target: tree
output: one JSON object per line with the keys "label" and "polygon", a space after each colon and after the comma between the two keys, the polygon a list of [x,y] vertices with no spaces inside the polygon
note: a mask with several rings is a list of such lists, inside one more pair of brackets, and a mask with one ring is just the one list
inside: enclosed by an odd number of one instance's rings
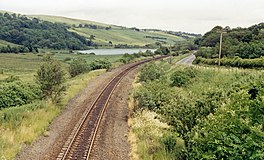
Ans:
{"label": "tree", "polygon": [[65,74],[62,69],[62,68],[61,64],[57,61],[53,60],[50,58],[46,58],[46,61],[42,64],[37,72],[36,78],[36,82],[40,85],[40,90],[41,88],[43,98],[50,98],[53,103],[58,103],[60,100],[62,94],[65,90],[66,88],[64,84],[65,80],[64,76]]}

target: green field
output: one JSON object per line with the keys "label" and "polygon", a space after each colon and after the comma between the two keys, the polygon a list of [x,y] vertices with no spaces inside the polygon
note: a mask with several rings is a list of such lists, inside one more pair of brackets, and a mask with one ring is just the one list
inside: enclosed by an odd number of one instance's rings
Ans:
{"label": "green field", "polygon": [[156,42],[160,42],[159,40],[150,38],[146,38],[146,36],[154,37],[165,38],[164,40],[161,40],[166,42],[166,44],[171,44],[172,46],[175,42],[184,40],[183,38],[163,33],[164,32],[154,32],[140,31],[136,31],[129,29],[113,29],[109,30],[101,29],[95,29],[97,30],[86,28],[73,28],[70,30],[88,38],[92,35],[96,36],[94,42],[99,43],[97,44],[109,45],[109,41],[111,41],[114,45],[121,44],[136,45],[143,46],[147,44],[153,44]]}
{"label": "green field", "polygon": [[110,25],[105,24],[92,21],[86,20],[76,19],[64,17],[58,16],[41,15],[29,15],[29,17],[34,17],[47,21],[59,23],[64,23],[70,25],[88,24],[92,24],[106,27]]}
{"label": "green field", "polygon": [[[35,54],[29,53],[27,54],[0,54],[0,80],[2,80],[12,75],[15,75],[19,77],[23,80],[24,80],[28,81],[33,79],[34,75],[41,64],[43,59],[43,55],[39,54]],[[82,57],[83,58],[89,63],[96,59],[108,59],[115,67],[115,62],[116,62],[123,56],[121,55],[87,55],[71,54],[67,54],[55,53],[53,56],[54,59],[60,60],[63,64],[64,70],[67,71],[68,67],[68,63],[69,63],[74,59],[78,57]],[[70,61],[65,62],[65,59],[67,59]]]}
{"label": "green field", "polygon": [[19,46],[19,45],[12,43],[2,40],[0,40],[0,47],[5,47],[9,45],[11,47]]}
{"label": "green field", "polygon": [[[119,26],[104,24],[86,20],[82,20],[63,17],[56,16],[36,15],[32,15],[29,17],[36,17],[42,20],[44,20],[52,22],[63,23],[68,25],[71,27],[69,31],[75,32],[89,39],[91,35],[95,35],[95,39],[93,40],[96,44],[103,45],[109,45],[109,41],[111,41],[113,45],[122,44],[143,46],[147,44],[153,44],[156,42],[160,42],[164,44],[165,45],[171,45],[178,41],[182,41],[185,39],[184,38],[168,34],[164,32],[160,31],[142,31],[144,30],[137,31],[133,29]],[[82,25],[88,24],[89,25],[96,25],[100,27],[107,27],[111,26],[111,30],[101,29],[94,29],[81,27],[81,29],[77,26],[81,24]],[[147,39],[146,36],[151,36]],[[75,27],[72,26],[75,25]],[[155,38],[150,38],[153,37]]]}

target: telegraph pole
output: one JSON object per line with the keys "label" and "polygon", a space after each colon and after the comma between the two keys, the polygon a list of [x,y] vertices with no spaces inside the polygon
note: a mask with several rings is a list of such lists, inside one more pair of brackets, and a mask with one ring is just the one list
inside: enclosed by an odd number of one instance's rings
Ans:
{"label": "telegraph pole", "polygon": [[170,54],[169,52],[170,56],[170,58],[169,63],[172,64],[172,55],[171,50],[171,46],[170,44],[169,50]]}
{"label": "telegraph pole", "polygon": [[220,42],[219,51],[219,55],[218,66],[220,66],[221,53],[222,49],[222,43],[223,31],[221,31],[220,36]]}

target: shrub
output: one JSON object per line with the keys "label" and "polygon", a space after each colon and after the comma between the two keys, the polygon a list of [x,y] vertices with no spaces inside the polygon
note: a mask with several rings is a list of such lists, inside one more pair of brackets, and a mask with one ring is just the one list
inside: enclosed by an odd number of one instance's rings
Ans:
{"label": "shrub", "polygon": [[163,67],[156,65],[158,64],[152,63],[148,63],[150,64],[145,65],[142,69],[139,76],[139,80],[142,81],[146,82],[147,81],[151,81],[161,78],[165,73],[165,69],[164,71]]}
{"label": "shrub", "polygon": [[168,48],[166,47],[160,46],[160,48],[159,48],[153,53],[163,55],[168,55],[170,52]]}
{"label": "shrub", "polygon": [[81,58],[76,58],[78,59],[74,59],[73,62],[70,63],[69,72],[72,78],[73,77],[74,77],[78,75],[89,71],[90,69],[90,68],[86,62],[85,59]]}
{"label": "shrub", "polygon": [[171,76],[172,86],[175,86],[180,87],[186,85],[190,80],[196,76],[197,72],[198,71],[193,68],[186,68],[183,70],[176,70]]}
{"label": "shrub", "polygon": [[[257,58],[253,59],[244,59],[237,57],[233,57],[235,58],[222,58],[220,61],[220,65],[223,66],[237,67],[246,68],[263,68],[264,66],[264,57]],[[217,65],[218,59],[207,59],[199,57],[197,57],[194,62],[196,64],[202,64],[213,65]]]}
{"label": "shrub", "polygon": [[35,100],[40,98],[40,92],[41,92],[39,88],[36,84],[32,83],[27,83],[19,81],[12,81],[14,82],[2,83],[1,82],[0,91],[0,108],[4,108],[16,106],[19,106],[30,103]]}
{"label": "shrub", "polygon": [[36,77],[36,81],[40,86],[40,90],[41,88],[43,98],[51,98],[52,102],[56,103],[60,101],[61,95],[65,89],[66,89],[64,85],[65,79],[64,77],[65,73],[63,72],[61,64],[57,61],[51,59],[47,59],[46,62],[41,65],[39,71],[38,69]]}
{"label": "shrub", "polygon": [[136,58],[134,55],[135,54],[131,54],[125,53],[120,60],[121,62],[125,64],[128,63]]}
{"label": "shrub", "polygon": [[173,159],[182,160],[186,159],[186,150],[185,145],[182,139],[181,139],[174,133],[171,132],[164,134],[161,139],[161,143],[165,150],[169,159]]}
{"label": "shrub", "polygon": [[62,61],[66,62],[71,61],[71,58],[69,57],[67,57]]}
{"label": "shrub", "polygon": [[102,60],[97,60],[97,59],[93,61],[90,65],[91,70],[102,69],[111,69],[109,68],[113,65],[106,59]]}

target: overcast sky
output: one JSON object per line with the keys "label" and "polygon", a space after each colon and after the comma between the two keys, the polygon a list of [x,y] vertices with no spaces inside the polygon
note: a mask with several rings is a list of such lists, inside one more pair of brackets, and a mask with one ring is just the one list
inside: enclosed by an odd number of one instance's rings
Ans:
{"label": "overcast sky", "polygon": [[56,15],[91,20],[111,24],[121,25],[129,27],[148,28],[154,28],[178,31],[183,31],[203,34],[212,28],[217,25],[235,27],[239,26],[243,27],[247,27],[264,21],[264,0],[0,0],[0,10],[3,10],[25,14],[41,14]]}

